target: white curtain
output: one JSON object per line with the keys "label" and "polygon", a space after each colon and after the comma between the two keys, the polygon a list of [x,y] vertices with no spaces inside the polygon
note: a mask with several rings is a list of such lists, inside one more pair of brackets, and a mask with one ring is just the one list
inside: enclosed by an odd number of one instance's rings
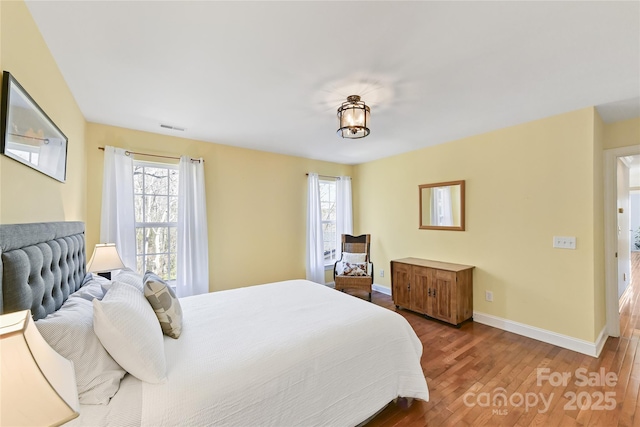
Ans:
{"label": "white curtain", "polygon": [[352,194],[351,185],[351,178],[347,176],[340,176],[336,182],[336,260],[340,259],[341,255],[341,238],[342,234],[352,234],[353,232]]}
{"label": "white curtain", "polygon": [[431,201],[430,205],[431,213],[431,224],[441,226],[453,226],[453,218],[451,194],[451,186],[446,187],[434,188],[431,191]]}
{"label": "white curtain", "polygon": [[202,159],[196,161],[186,156],[181,156],[179,167],[178,214],[177,276],[177,283],[176,288],[178,297],[182,297],[206,293],[209,289],[208,242],[205,189],[204,174],[204,163]]}
{"label": "white curtain", "polygon": [[125,154],[125,150],[105,145],[104,167],[102,201],[100,239],[101,243],[114,243],[125,266],[136,271],[136,243],[133,176],[133,159]]}
{"label": "white curtain", "polygon": [[308,179],[307,221],[306,268],[306,278],[311,281],[324,284],[324,248],[322,224],[319,179],[318,174],[309,172]]}
{"label": "white curtain", "polygon": [[442,203],[443,207],[442,224],[439,225],[448,226],[452,226],[453,224],[452,200],[451,195],[451,186],[448,186],[441,189],[442,193]]}

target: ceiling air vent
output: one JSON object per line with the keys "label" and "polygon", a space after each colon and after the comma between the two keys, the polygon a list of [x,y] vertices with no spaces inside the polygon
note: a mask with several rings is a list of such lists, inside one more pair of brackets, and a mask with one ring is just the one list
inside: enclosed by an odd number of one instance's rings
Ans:
{"label": "ceiling air vent", "polygon": [[185,131],[186,129],[181,127],[164,124],[160,124],[161,129],[162,128],[174,130],[179,131]]}

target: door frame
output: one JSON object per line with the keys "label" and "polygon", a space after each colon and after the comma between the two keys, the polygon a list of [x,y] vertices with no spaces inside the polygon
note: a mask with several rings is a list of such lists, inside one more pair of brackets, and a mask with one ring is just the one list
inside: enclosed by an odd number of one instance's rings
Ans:
{"label": "door frame", "polygon": [[620,337],[620,324],[618,290],[618,268],[616,254],[618,242],[617,233],[617,158],[632,155],[640,155],[640,145],[629,146],[604,150],[604,206],[605,282],[606,320],[608,336]]}

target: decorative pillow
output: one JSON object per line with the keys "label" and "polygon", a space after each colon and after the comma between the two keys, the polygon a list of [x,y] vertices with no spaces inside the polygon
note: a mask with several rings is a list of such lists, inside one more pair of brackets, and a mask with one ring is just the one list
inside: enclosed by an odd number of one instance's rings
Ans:
{"label": "decorative pillow", "polygon": [[164,334],[176,339],[180,336],[182,328],[182,310],[178,299],[169,285],[153,272],[147,271],[144,276],[144,294],[154,310]]}
{"label": "decorative pillow", "polygon": [[346,263],[352,264],[356,263],[360,264],[366,262],[366,253],[351,253],[343,252],[342,255],[342,261]]}
{"label": "decorative pillow", "polygon": [[367,276],[367,263],[351,263],[343,262],[343,270],[342,274],[346,276]]}
{"label": "decorative pillow", "polygon": [[151,383],[162,383],[166,378],[166,364],[162,331],[152,307],[141,292],[134,287],[126,283],[115,281],[101,302],[94,298],[94,329],[96,334],[105,348],[116,361],[128,372],[143,381]]}
{"label": "decorative pillow", "polygon": [[114,360],[105,349],[93,330],[93,306],[91,302],[81,298],[69,298],[59,310],[35,322],[39,332],[53,349],[62,356],[72,361],[74,366],[79,397],[79,403],[84,404],[108,404],[111,397],[118,391],[121,380],[126,372]]}
{"label": "decorative pillow", "polygon": [[114,277],[112,277],[112,282],[115,281],[123,282],[132,286],[139,290],[142,294],[144,288],[143,281],[143,277],[139,274],[129,269],[123,269]]}

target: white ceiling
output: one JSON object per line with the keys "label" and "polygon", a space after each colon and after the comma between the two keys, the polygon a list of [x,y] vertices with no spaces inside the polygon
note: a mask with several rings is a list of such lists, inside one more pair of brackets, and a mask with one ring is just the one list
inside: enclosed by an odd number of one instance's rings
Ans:
{"label": "white ceiling", "polygon": [[[355,164],[581,108],[613,103],[604,120],[611,121],[638,115],[640,98],[640,2],[540,2],[412,2],[390,1],[321,2],[115,1],[96,2],[26,1],[29,8],[80,107],[88,121],[230,145],[349,164]],[[357,140],[343,140],[337,136],[336,108],[351,94],[359,94],[371,108],[371,136]],[[184,132],[160,129],[160,123],[186,128]]]}

